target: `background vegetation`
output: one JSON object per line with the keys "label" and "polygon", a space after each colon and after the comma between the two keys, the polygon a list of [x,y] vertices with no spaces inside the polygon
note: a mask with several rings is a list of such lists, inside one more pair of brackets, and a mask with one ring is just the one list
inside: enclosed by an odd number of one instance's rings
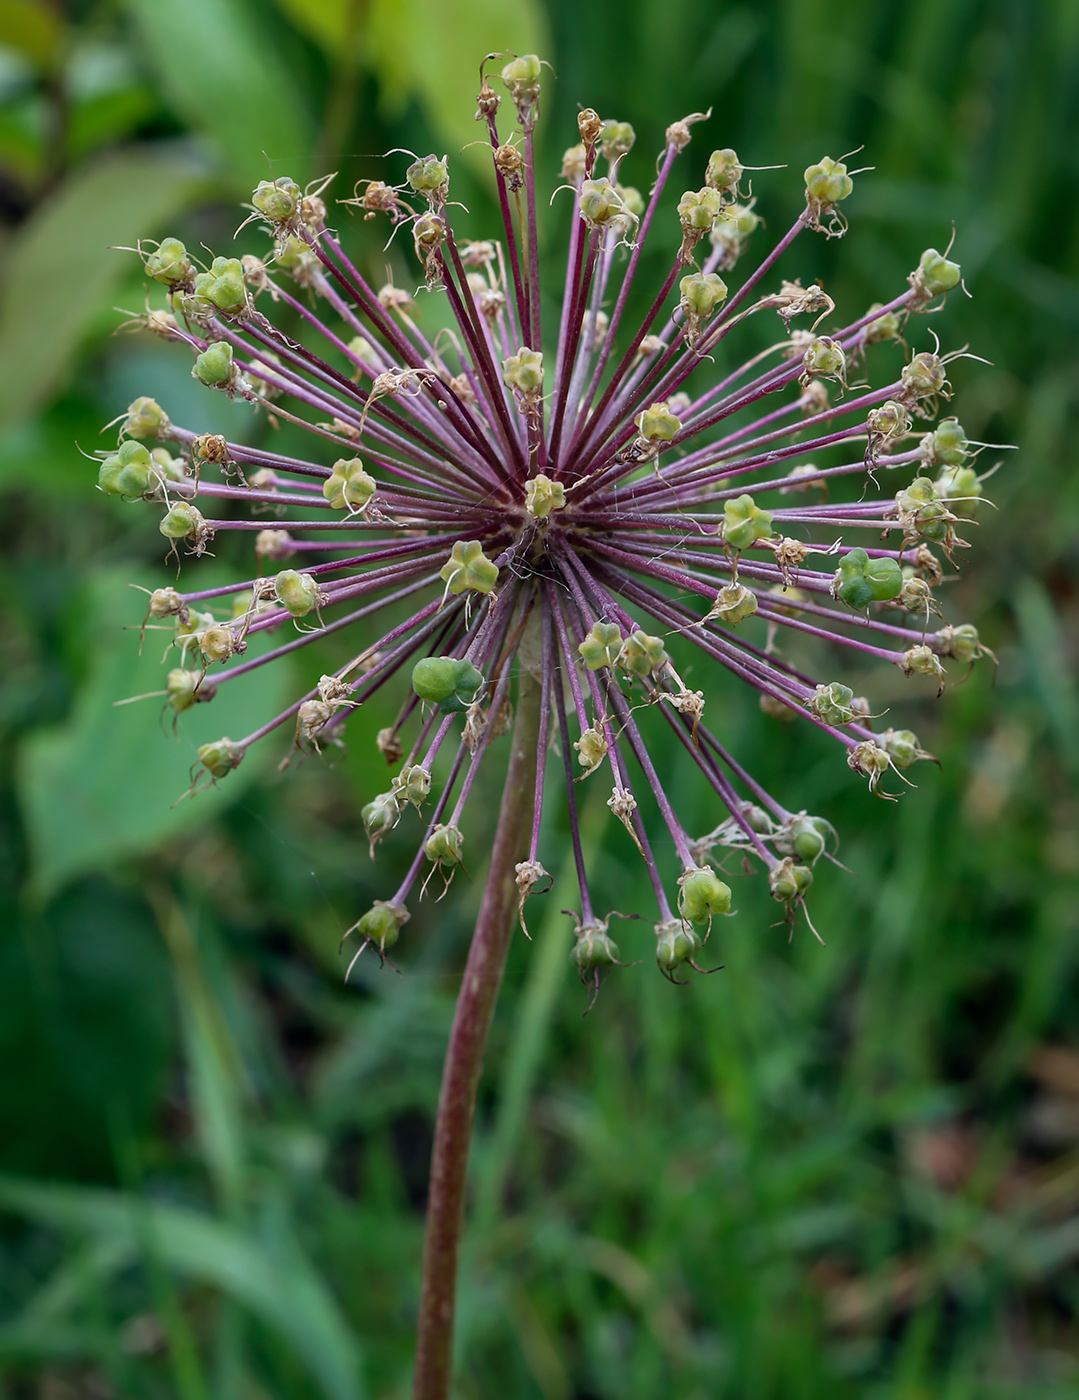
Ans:
{"label": "background vegetation", "polygon": [[[100,501],[83,451],[138,392],[214,430],[220,406],[189,379],[185,357],[114,329],[144,298],[137,259],[107,248],[173,232],[223,253],[254,180],[338,170],[341,194],[391,146],[457,151],[472,138],[477,59],[490,48],[539,49],[559,74],[544,96],[548,164],[555,169],[578,103],[636,123],[639,141],[626,173],[643,186],[667,121],[714,106],[683,162],[730,143],[749,165],[791,167],[756,177],[771,229],[786,227],[808,161],[866,147],[846,241],[813,249],[813,267],[842,307],[889,296],[926,245],[955,244],[973,300],[953,296],[936,325],[993,363],[957,366],[954,407],[972,438],[1010,444],[953,601],[1000,656],[937,704],[868,674],[861,686],[903,715],[941,759],[893,809],[873,801],[830,751],[733,698],[725,722],[750,766],[793,805],[826,812],[843,834],[846,864],[817,879],[813,913],[827,946],[778,925],[755,882],[738,882],[739,919],[723,928],[723,973],[674,989],[650,966],[647,927],[629,925],[622,946],[646,963],[609,979],[593,1011],[569,973],[568,886],[537,907],[534,943],[515,947],[487,1075],[463,1293],[461,1396],[566,1400],[1069,1399],[1079,1394],[1079,1037],[1076,1032],[1079,712],[1075,686],[1079,512],[1075,411],[1079,388],[1079,7],[1067,0],[663,0],[519,1],[509,22],[493,0],[7,0],[0,15],[0,204],[5,282],[0,310],[0,467],[5,545],[0,581],[0,988],[0,1396],[29,1399],[350,1400],[406,1394],[432,1107],[475,890],[461,886],[408,927],[399,976],[368,964],[344,987],[336,941],[408,853],[404,842],[368,863],[357,810],[377,780],[374,754],[358,733],[338,766],[248,764],[218,792],[174,808],[199,731],[160,733],[152,702],[115,710],[112,700],[160,685],[157,647],[135,654],[140,601],[125,585],[164,582],[161,542],[149,513]],[[634,908],[640,876],[600,804],[586,809],[587,836],[608,902]],[[467,152],[456,185],[483,234],[488,194]],[[248,715],[275,705],[265,681],[233,701]],[[352,227],[359,257],[380,268],[380,238]]]}

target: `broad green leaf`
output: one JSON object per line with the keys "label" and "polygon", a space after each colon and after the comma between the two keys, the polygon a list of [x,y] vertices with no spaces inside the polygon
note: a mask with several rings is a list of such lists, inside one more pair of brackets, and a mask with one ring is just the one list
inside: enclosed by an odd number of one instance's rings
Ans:
{"label": "broad green leaf", "polygon": [[214,700],[179,718],[178,741],[170,736],[168,718],[158,723],[159,698],[121,706],[115,702],[162,689],[167,668],[177,663],[178,653],[162,665],[161,655],[167,632],[148,631],[140,657],[136,630],[142,614],[141,598],[118,573],[108,572],[94,581],[87,615],[94,619],[95,639],[91,668],[70,719],[55,730],[30,734],[19,755],[19,783],[31,852],[31,889],[39,897],[51,894],[73,876],[107,862],[147,851],[195,823],[205,823],[236,797],[276,756],[271,744],[255,748],[240,767],[219,785],[183,801],[198,745],[226,735],[238,739],[268,720],[288,703],[288,668],[275,664],[223,685]]}
{"label": "broad green leaf", "polygon": [[313,132],[306,98],[281,48],[275,45],[258,6],[239,0],[124,0],[165,88],[165,93],[180,115],[196,129],[209,135],[224,154],[234,176],[251,188],[260,179],[287,174],[304,181]]}
{"label": "broad green leaf", "polygon": [[[538,53],[541,58],[550,56],[550,42],[543,8],[529,0],[519,0],[512,6],[493,0],[372,0],[370,34],[373,63],[392,99],[418,96],[452,156],[484,135],[474,120],[480,61],[489,53]],[[489,159],[478,146],[464,156],[486,172],[490,167]]]}
{"label": "broad green leaf", "polygon": [[187,206],[202,180],[193,166],[172,155],[148,149],[121,153],[76,174],[37,210],[10,244],[0,314],[0,426],[23,421],[56,389],[92,319],[109,303],[126,272],[124,259],[133,256],[113,249],[134,246],[138,239],[160,233],[163,223]]}
{"label": "broad green leaf", "polygon": [[14,1178],[0,1178],[0,1206],[61,1230],[84,1232],[112,1245],[117,1262],[125,1245],[133,1252],[152,1248],[161,1266],[184,1277],[216,1287],[256,1315],[295,1349],[327,1400],[363,1400],[358,1351],[334,1298],[293,1241],[273,1250],[235,1228],[195,1210],[152,1202],[103,1190],[39,1184]]}

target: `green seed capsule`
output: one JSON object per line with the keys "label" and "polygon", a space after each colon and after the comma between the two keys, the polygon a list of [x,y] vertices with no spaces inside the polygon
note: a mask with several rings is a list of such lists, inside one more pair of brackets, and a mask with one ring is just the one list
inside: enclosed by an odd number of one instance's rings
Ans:
{"label": "green seed capsule", "polygon": [[412,674],[412,688],[420,699],[438,705],[442,713],[451,713],[465,709],[473,702],[484,683],[484,677],[468,660],[450,656],[426,657],[415,664]]}
{"label": "green seed capsule", "polygon": [[232,346],[226,341],[218,341],[210,344],[207,349],[196,357],[192,375],[205,385],[212,387],[225,387],[232,382],[234,371]]}
{"label": "green seed capsule", "polygon": [[902,590],[903,580],[901,567],[896,560],[885,557],[870,559],[864,549],[854,547],[841,559],[833,584],[833,595],[857,610],[862,610],[875,601],[887,601],[898,596]]}
{"label": "green seed capsule", "polygon": [[723,541],[729,548],[740,551],[749,547],[759,539],[772,536],[772,514],[758,507],[750,494],[744,494],[736,498],[726,501],[724,506]]}
{"label": "green seed capsule", "polygon": [[729,913],[731,903],[731,889],[707,866],[687,869],[679,879],[678,910],[683,919],[691,923],[710,922],[713,918]]}
{"label": "green seed capsule", "polygon": [[623,638],[619,627],[615,624],[596,622],[578,647],[579,653],[586,668],[591,671],[615,665],[622,650]]}

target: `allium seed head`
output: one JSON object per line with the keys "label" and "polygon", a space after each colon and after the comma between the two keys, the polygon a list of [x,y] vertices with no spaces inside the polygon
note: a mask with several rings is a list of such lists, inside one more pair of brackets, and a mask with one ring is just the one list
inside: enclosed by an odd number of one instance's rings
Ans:
{"label": "allium seed head", "polygon": [[[98,461],[98,487],[121,501],[154,502],[172,555],[200,555],[221,532],[245,531],[253,564],[232,586],[181,592],[171,583],[151,593],[147,618],[175,630],[165,701],[178,717],[238,676],[331,631],[356,629],[348,661],[256,732],[198,749],[202,780],[224,780],[254,744],[281,730],[301,755],[318,756],[383,686],[400,699],[399,718],[374,740],[395,774],[362,808],[372,848],[394,829],[411,830],[416,856],[401,884],[349,930],[384,957],[437,870],[445,886],[462,863],[474,779],[522,706],[533,705],[537,769],[526,858],[516,864],[520,904],[550,880],[539,858],[545,796],[563,790],[580,890],[573,960],[592,985],[620,956],[592,902],[577,816],[577,784],[598,781],[652,879],[658,966],[669,977],[696,964],[713,921],[730,913],[733,893],[712,862],[717,846],[761,867],[790,918],[803,907],[816,863],[838,845],[833,827],[768,795],[725,746],[726,708],[709,697],[719,670],[755,690],[764,713],[822,729],[877,793],[886,774],[928,757],[910,729],[873,730],[870,706],[842,681],[810,678],[820,641],[943,683],[945,660],[967,666],[987,651],[970,625],[925,629],[944,570],[931,545],[953,558],[981,492],[972,445],[955,417],[914,432],[949,394],[947,353],[918,349],[896,375],[876,374],[874,344],[914,338],[910,317],[960,284],[959,264],[931,248],[889,300],[846,313],[793,263],[799,237],[843,235],[854,183],[845,161],[824,157],[787,196],[794,222],[752,270],[745,271],[745,244],[763,222],[740,187],[746,168],[733,150],[719,147],[674,187],[699,112],[669,126],[655,180],[642,162],[639,190],[620,181],[635,160],[633,127],[583,109],[560,173],[570,193],[568,245],[553,298],[541,288],[534,130],[545,65],[529,54],[505,61],[500,78],[509,96],[500,131],[498,79],[483,77],[477,109],[503,216],[501,228],[463,231],[468,211],[449,201],[450,159],[399,154],[386,181],[364,181],[343,204],[410,234],[395,245],[422,270],[427,292],[414,297],[415,271],[379,287],[355,265],[326,219],[325,183],[304,193],[290,177],[260,182],[249,204],[268,241],[259,256],[217,257],[201,271],[175,237],[140,252],[168,305],[146,314],[145,326],[186,344],[199,382],[312,434],[298,456],[172,419],[153,399],[137,398],[122,417],[118,446]],[[670,755],[683,749],[718,809],[713,831],[692,841],[680,821]],[[663,219],[681,241],[658,286],[644,288],[643,242]],[[238,661],[260,632],[284,628],[289,639]],[[767,325],[753,347],[739,354],[739,330],[763,312]],[[432,299],[442,303],[437,332],[423,325]]]}

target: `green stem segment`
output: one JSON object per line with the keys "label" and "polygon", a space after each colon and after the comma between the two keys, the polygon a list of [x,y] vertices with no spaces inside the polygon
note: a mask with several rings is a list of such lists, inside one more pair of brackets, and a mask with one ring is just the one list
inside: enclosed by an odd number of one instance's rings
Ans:
{"label": "green stem segment", "polygon": [[521,859],[527,825],[531,815],[536,772],[540,685],[524,670],[519,679],[517,715],[490,866],[458,1000],[443,1070],[432,1158],[413,1392],[414,1400],[447,1400],[450,1393],[457,1272],[468,1164],[478,1086],[485,1049],[513,929],[517,903],[515,864]]}

